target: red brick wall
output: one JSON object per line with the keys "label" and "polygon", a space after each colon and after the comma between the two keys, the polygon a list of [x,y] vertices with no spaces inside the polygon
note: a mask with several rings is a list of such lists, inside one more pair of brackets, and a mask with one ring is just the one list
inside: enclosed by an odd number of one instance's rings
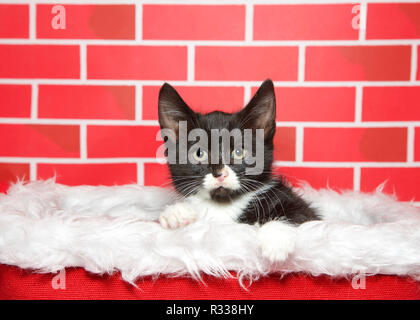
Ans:
{"label": "red brick wall", "polygon": [[276,168],[294,182],[301,178],[316,186],[369,191],[388,178],[387,192],[396,192],[400,199],[420,201],[420,76],[418,65],[420,37],[420,2],[412,1],[339,1],[264,1],[248,0],[216,1],[203,0],[181,1],[125,1],[118,4],[97,0],[85,2],[62,1],[66,16],[66,29],[53,29],[52,22],[57,13],[52,13],[53,4],[20,0],[0,5],[0,189],[4,190],[17,176],[33,180],[57,175],[57,181],[71,185],[86,184],[122,184],[135,182],[148,185],[166,185],[168,181],[167,169],[156,162],[157,92],[163,81],[170,81],[196,110],[205,111],[216,109],[231,111],[241,108],[264,79],[270,77],[275,81],[278,107],[276,145]]}

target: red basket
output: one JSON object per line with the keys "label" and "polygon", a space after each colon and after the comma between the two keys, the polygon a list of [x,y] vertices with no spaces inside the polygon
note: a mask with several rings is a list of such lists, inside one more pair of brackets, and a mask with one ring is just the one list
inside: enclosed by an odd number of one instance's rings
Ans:
{"label": "red basket", "polygon": [[344,279],[332,279],[328,277],[312,277],[304,275],[291,274],[282,278],[275,276],[266,277],[254,282],[247,291],[241,288],[237,279],[221,279],[208,276],[203,277],[204,283],[188,278],[173,278],[161,277],[157,279],[145,278],[140,280],[136,283],[138,288],[122,280],[119,274],[100,276],[89,273],[81,268],[72,268],[66,269],[65,280],[65,289],[54,289],[52,283],[54,274],[35,274],[29,271],[10,266],[0,265],[0,299],[144,299],[182,300],[187,299],[248,299],[252,300],[277,299],[281,300],[308,299],[338,299],[342,300],[357,299],[420,299],[420,288],[419,283],[407,278],[392,276],[372,276],[366,278],[365,289],[353,289],[351,281]]}

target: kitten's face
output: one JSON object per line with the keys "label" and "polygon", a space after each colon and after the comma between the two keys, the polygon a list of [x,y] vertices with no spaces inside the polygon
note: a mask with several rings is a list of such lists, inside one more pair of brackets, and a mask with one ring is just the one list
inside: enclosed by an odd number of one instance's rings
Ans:
{"label": "kitten's face", "polygon": [[[169,161],[169,166],[172,177],[172,182],[178,192],[185,196],[200,193],[218,202],[228,202],[245,193],[253,191],[261,187],[270,179],[271,173],[273,146],[273,138],[275,131],[275,101],[273,83],[268,79],[262,85],[248,105],[240,111],[232,114],[216,111],[206,114],[196,113],[189,108],[173,88],[167,84],[162,87],[159,96],[159,121],[162,129],[171,129],[176,134],[166,141],[166,146],[176,151],[176,161]],[[186,124],[186,134],[192,133],[194,129],[201,129],[207,136],[207,141],[200,139],[189,141],[181,134],[182,128]],[[227,129],[232,135],[229,139],[224,139],[213,134],[214,129]],[[244,139],[244,129],[252,129],[252,144],[245,144]],[[255,161],[261,161],[260,165],[261,169],[258,174],[249,174],[249,169],[257,167]],[[258,140],[255,129],[262,129],[262,139]],[[185,162],[180,161],[180,155],[184,155]]]}

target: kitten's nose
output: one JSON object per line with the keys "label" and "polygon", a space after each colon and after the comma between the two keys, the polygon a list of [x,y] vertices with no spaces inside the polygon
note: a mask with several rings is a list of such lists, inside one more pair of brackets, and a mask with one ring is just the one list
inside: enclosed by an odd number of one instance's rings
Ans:
{"label": "kitten's nose", "polygon": [[223,182],[224,180],[229,174],[226,168],[227,167],[223,167],[223,168],[218,170],[214,170],[212,174],[219,182]]}

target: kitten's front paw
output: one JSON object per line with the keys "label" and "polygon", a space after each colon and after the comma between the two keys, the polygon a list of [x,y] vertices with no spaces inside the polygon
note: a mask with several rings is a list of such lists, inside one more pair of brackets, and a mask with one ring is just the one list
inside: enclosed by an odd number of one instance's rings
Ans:
{"label": "kitten's front paw", "polygon": [[195,221],[197,216],[196,211],[191,208],[188,204],[184,203],[176,203],[169,206],[160,214],[159,220],[160,224],[165,228],[169,229],[173,229],[183,227]]}
{"label": "kitten's front paw", "polygon": [[273,221],[263,224],[258,231],[257,235],[258,241],[263,257],[267,258],[272,262],[282,262],[286,260],[290,254],[294,251],[296,239],[296,228],[287,224],[287,223],[279,221]]}

